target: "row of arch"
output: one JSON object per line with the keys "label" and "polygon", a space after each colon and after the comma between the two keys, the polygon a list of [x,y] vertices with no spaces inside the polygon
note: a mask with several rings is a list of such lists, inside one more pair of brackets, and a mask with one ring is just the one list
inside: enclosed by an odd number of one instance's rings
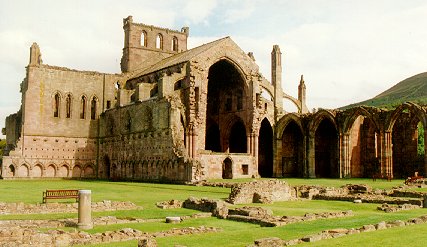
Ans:
{"label": "row of arch", "polygon": [[277,148],[275,176],[318,177],[370,177],[376,174],[397,178],[404,178],[418,172],[425,175],[426,169],[425,143],[421,143],[424,138],[418,130],[427,128],[426,114],[422,107],[412,103],[406,103],[389,112],[380,111],[376,108],[364,107],[355,108],[344,111],[335,111],[322,110],[305,118],[295,114],[285,115],[277,124],[275,137]]}
{"label": "row of arch", "polygon": [[[63,98],[65,98],[65,118],[70,119],[73,115],[73,98],[72,94],[68,93],[63,97],[61,93],[58,91],[53,94],[53,117],[58,118],[62,117],[62,104]],[[87,111],[88,103],[88,99],[86,95],[82,95],[79,99],[80,102],[79,107],[79,119],[87,119],[88,109]],[[98,115],[99,115],[98,111],[98,107],[99,101],[97,96],[93,95],[90,100],[90,119],[93,120],[97,119]]]}
{"label": "row of arch", "polygon": [[[158,49],[164,50],[164,42],[163,35],[159,33],[156,36],[156,43],[155,48]],[[170,49],[171,51],[178,52],[178,38],[175,36],[173,36]],[[141,36],[141,41],[140,45],[144,47],[147,47],[147,33],[146,31],[142,31]]]}
{"label": "row of arch", "polygon": [[80,177],[90,178],[95,177],[95,170],[93,164],[81,165],[75,165],[71,167],[67,164],[58,165],[54,164],[50,164],[46,166],[40,164],[36,164],[32,166],[25,163],[18,166],[19,165],[10,164],[6,171],[5,177],[9,177],[30,178],[28,177],[37,178],[66,178],[70,177],[75,178],[82,178]]}

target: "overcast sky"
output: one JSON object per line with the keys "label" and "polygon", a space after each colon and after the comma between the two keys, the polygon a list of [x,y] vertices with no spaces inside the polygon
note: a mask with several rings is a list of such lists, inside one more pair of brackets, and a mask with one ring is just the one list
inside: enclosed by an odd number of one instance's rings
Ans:
{"label": "overcast sky", "polygon": [[137,22],[180,30],[184,26],[190,26],[189,48],[229,35],[246,52],[252,51],[263,75],[270,81],[270,53],[274,44],[278,44],[282,50],[283,82],[284,91],[296,97],[300,75],[304,74],[307,90],[307,103],[309,108],[335,108],[368,99],[377,95],[403,79],[427,70],[427,1],[421,0],[322,0],[227,0],[142,0],[100,1],[92,0],[46,1],[0,0],[0,127],[4,127],[4,117],[19,110],[21,96],[18,86],[25,76],[25,68],[29,60],[29,48],[34,41],[40,45],[43,63],[76,69],[115,73],[119,73],[123,41],[122,19],[130,15]]}

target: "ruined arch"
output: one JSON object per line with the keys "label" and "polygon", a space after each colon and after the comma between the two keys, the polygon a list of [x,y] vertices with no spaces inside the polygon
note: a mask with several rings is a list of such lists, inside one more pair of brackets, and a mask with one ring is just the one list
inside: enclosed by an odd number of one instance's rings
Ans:
{"label": "ruined arch", "polygon": [[242,117],[246,111],[250,110],[246,103],[247,91],[247,85],[241,70],[233,61],[226,58],[221,58],[209,68],[208,77],[207,90],[206,113],[205,150],[210,150],[218,152],[224,152],[228,150],[230,152],[243,153],[247,152],[246,136],[248,123]]}
{"label": "ruined arch", "polygon": [[[347,136],[346,143],[342,142],[341,150],[342,149],[348,148],[348,157],[343,158],[347,158],[350,166],[349,168],[350,174],[343,174],[346,176],[350,175],[352,177],[371,177],[380,173],[381,168],[380,163],[380,156],[381,143],[380,139],[381,133],[381,128],[380,121],[378,117],[378,109],[370,107],[362,106],[346,110],[347,114],[343,122],[342,129],[342,134]],[[344,145],[348,145],[345,148]]]}
{"label": "ruined arch", "polygon": [[[423,137],[420,138],[419,131],[425,131],[427,124],[427,117],[425,112],[418,104],[410,103],[405,103],[396,108],[392,113],[389,120],[389,125],[386,126],[387,130],[391,132],[392,138],[392,172],[394,178],[405,178],[409,176],[413,176],[415,172],[417,172],[425,176],[427,167],[427,161],[425,141],[425,132]],[[425,148],[421,154],[417,151],[421,147]],[[424,143],[420,143],[423,141],[424,139]]]}
{"label": "ruined arch", "polygon": [[268,119],[264,118],[261,123],[259,131],[258,150],[258,172],[261,177],[271,177],[274,175],[273,168],[273,130],[271,125]]}
{"label": "ruined arch", "polygon": [[304,134],[301,121],[299,117],[295,114],[288,114],[280,120],[278,124],[276,137],[277,139],[277,148],[278,158],[277,163],[281,172],[281,177],[303,177],[305,172],[304,161]]}
{"label": "ruined arch", "polygon": [[338,145],[338,129],[335,120],[335,116],[332,112],[325,110],[319,110],[314,116],[312,120],[309,125],[310,138],[314,138],[314,160],[314,168],[316,177],[326,177],[328,178],[339,177],[339,169],[338,162],[339,158]]}
{"label": "ruined arch", "polygon": [[351,111],[349,115],[345,118],[344,123],[342,127],[342,132],[345,133],[349,133],[354,124],[357,119],[361,116],[370,120],[374,125],[375,129],[379,131],[380,129],[380,125],[378,117],[377,117],[371,112],[377,110],[370,107],[368,108],[364,106],[357,106],[359,107],[349,109],[346,111]]}

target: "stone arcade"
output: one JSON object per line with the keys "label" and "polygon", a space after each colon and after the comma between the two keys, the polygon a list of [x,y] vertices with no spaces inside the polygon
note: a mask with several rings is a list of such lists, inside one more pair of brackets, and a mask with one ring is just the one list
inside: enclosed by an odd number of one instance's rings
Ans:
{"label": "stone arcade", "polygon": [[[5,179],[26,178],[75,177],[183,182],[217,178],[282,177],[370,177],[376,174],[389,177],[405,177],[417,172],[426,175],[427,159],[425,154],[418,154],[418,126],[427,127],[427,107],[408,102],[391,111],[368,107],[357,107],[343,111],[322,109],[310,114],[305,104],[306,86],[301,76],[297,99],[287,94],[281,88],[282,80],[281,51],[277,45],[273,46],[271,57],[271,82],[262,76],[251,52],[247,54],[238,47],[231,38],[227,37],[187,50],[189,28],[185,27],[178,31],[136,23],[129,16],[123,20],[124,44],[120,75],[88,71],[81,71],[43,64],[40,49],[35,42],[30,49],[30,60],[21,86],[22,102],[20,110],[6,118],[6,127],[2,132],[6,134],[7,144],[1,168],[1,176]],[[293,102],[298,109],[298,113],[288,113],[283,108],[283,100]],[[423,136],[427,140],[427,130]]]}

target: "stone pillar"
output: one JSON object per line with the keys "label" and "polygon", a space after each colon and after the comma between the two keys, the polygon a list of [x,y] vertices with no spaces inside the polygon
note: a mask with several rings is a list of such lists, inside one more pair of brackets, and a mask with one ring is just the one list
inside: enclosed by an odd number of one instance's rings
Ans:
{"label": "stone pillar", "polygon": [[77,225],[79,229],[85,229],[85,230],[94,228],[92,222],[91,217],[91,190],[79,190],[79,194],[78,213],[78,223]]}
{"label": "stone pillar", "polygon": [[315,169],[315,137],[310,135],[308,137],[308,174],[309,178],[316,178]]}
{"label": "stone pillar", "polygon": [[383,131],[381,135],[381,174],[386,176],[391,179],[392,177],[393,179],[393,171],[392,150],[392,135],[391,131]]}
{"label": "stone pillar", "polygon": [[341,178],[346,178],[351,176],[350,156],[350,138],[349,134],[341,134],[340,137],[340,160],[341,174]]}

